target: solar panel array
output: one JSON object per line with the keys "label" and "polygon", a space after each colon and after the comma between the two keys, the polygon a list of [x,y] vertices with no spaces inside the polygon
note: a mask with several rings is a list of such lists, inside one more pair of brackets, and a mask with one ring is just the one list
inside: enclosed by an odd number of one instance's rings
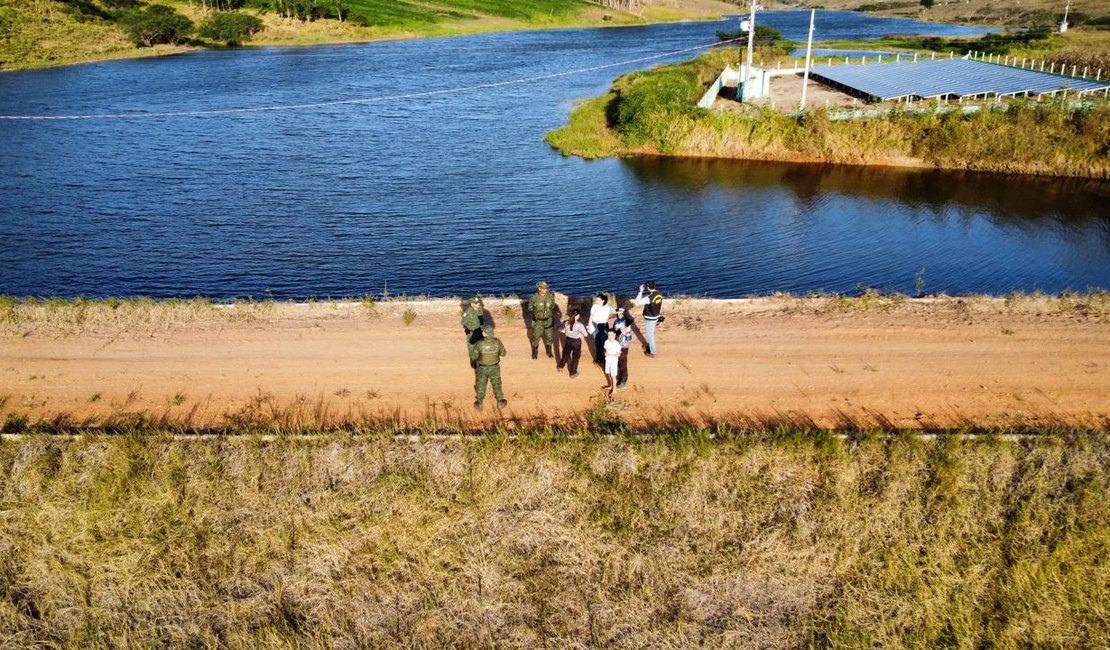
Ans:
{"label": "solar panel array", "polygon": [[946,59],[884,64],[817,65],[811,68],[811,78],[875,100],[922,99],[942,97],[967,97],[979,95],[1008,95],[1052,93],[1066,89],[1070,92],[1081,93],[1110,90],[1110,81],[1080,78],[965,59]]}

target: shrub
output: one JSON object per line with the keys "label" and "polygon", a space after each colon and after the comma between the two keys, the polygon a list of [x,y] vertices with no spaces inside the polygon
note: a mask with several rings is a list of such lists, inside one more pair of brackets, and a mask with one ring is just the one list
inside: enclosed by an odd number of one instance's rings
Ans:
{"label": "shrub", "polygon": [[235,12],[218,12],[208,17],[200,26],[199,31],[201,36],[217,41],[223,41],[231,46],[250,39],[254,34],[262,30],[264,23],[256,16]]}
{"label": "shrub", "polygon": [[693,118],[705,112],[695,105],[705,89],[699,84],[696,70],[671,66],[628,77],[627,83],[616,89],[617,97],[615,104],[615,126],[634,146],[650,142],[665,150],[671,139],[673,125],[682,122],[682,117]]}
{"label": "shrub", "polygon": [[193,30],[193,22],[186,17],[179,14],[172,8],[162,5],[151,5],[146,8],[124,13],[119,22],[135,44],[141,47],[159,44],[178,44],[186,41]]}

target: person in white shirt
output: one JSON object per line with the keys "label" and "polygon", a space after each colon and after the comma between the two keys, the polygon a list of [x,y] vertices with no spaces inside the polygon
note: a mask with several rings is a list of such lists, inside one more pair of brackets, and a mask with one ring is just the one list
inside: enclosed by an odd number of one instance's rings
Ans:
{"label": "person in white shirt", "polygon": [[604,345],[609,328],[608,323],[614,311],[608,305],[608,296],[600,292],[594,299],[594,303],[591,308],[588,332],[594,336],[594,355],[595,363],[601,366],[604,362]]}
{"label": "person in white shirt", "polygon": [[579,320],[580,311],[574,309],[567,320],[563,322],[561,330],[565,337],[565,342],[562,349],[562,353],[556,369],[561,372],[564,366],[568,366],[570,378],[578,376],[578,367],[581,354],[582,342],[588,335],[586,328]]}
{"label": "person in white shirt", "polygon": [[603,346],[606,382],[607,395],[611,400],[615,390],[618,371],[618,366],[621,349],[620,344],[617,340],[617,331],[609,331],[607,334],[607,339]]}

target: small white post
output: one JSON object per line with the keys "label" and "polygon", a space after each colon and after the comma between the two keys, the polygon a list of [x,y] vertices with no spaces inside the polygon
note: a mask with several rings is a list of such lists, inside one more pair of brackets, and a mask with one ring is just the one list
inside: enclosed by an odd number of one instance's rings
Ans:
{"label": "small white post", "polygon": [[828,62],[827,62],[830,67],[832,65],[832,61],[831,57],[828,57]]}
{"label": "small white post", "polygon": [[931,54],[931,60],[935,60],[935,56],[936,54],[937,53],[933,52]]}
{"label": "small white post", "polygon": [[913,62],[917,62],[918,58],[918,54],[916,53],[914,53],[913,58]]}
{"label": "small white post", "polygon": [[1045,65],[1045,61],[1043,59],[1040,66],[1040,71],[1043,72],[1044,70]]}
{"label": "small white post", "polygon": [[861,59],[861,65],[865,65],[866,63],[866,56],[862,56]]}
{"label": "small white post", "polygon": [[950,52],[949,60],[953,59],[954,57],[954,53],[952,52]]}
{"label": "small white post", "polygon": [[1050,67],[1050,73],[1053,74],[1054,74],[1055,64],[1053,61]]}
{"label": "small white post", "polygon": [[1086,65],[1083,70],[1083,72],[1082,76],[1085,80],[1087,78],[1088,68]]}
{"label": "small white post", "polygon": [[879,55],[877,59],[878,64],[879,63],[882,63],[882,55]]}
{"label": "small white post", "polygon": [[1071,76],[1074,77],[1076,76],[1077,67],[1078,66],[1074,64],[1073,63]]}
{"label": "small white post", "polygon": [[1101,69],[1098,69],[1097,73],[1096,71],[1096,81],[1099,81],[1101,76]]}

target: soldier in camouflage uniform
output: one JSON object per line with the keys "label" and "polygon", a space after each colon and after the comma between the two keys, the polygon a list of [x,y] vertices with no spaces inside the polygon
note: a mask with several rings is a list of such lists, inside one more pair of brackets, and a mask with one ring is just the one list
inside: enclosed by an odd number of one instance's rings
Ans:
{"label": "soldier in camouflage uniform", "polygon": [[[473,352],[476,345],[482,338],[482,320],[484,313],[480,297],[476,295],[469,300],[469,305],[462,315],[461,323],[466,335],[467,342],[468,356],[473,360]],[[475,362],[472,360],[470,365],[475,368]]]}
{"label": "soldier in camouflage uniform", "polygon": [[553,342],[553,318],[555,307],[554,295],[549,292],[548,285],[545,281],[539,281],[536,286],[538,291],[532,295],[528,302],[529,310],[532,316],[533,322],[531,341],[532,349],[532,359],[538,359],[538,348],[541,336],[543,340],[547,357],[552,358],[553,354],[552,346]]}
{"label": "soldier in camouflage uniform", "polygon": [[502,342],[495,337],[493,327],[487,324],[482,326],[481,330],[483,337],[475,346],[471,352],[471,359],[476,362],[475,372],[476,376],[476,399],[474,403],[475,409],[481,411],[486,391],[487,382],[492,384],[493,392],[497,400],[498,409],[504,408],[507,404],[503,393],[499,366],[500,358],[506,355],[506,350]]}

